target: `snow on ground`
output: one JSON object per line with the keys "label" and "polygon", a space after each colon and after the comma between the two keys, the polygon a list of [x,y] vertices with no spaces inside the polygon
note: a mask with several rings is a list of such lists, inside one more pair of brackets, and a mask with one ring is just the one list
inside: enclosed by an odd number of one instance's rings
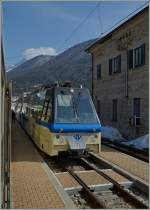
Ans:
{"label": "snow on ground", "polygon": [[123,142],[123,144],[134,147],[134,148],[141,149],[145,149],[149,148],[149,134],[147,134],[145,135],[140,137],[136,139],[128,141],[129,142]]}
{"label": "snow on ground", "polygon": [[143,150],[144,149],[148,149],[149,147],[149,134],[147,134],[138,138],[130,140],[128,140],[122,137],[121,133],[116,128],[109,126],[102,126],[101,131],[102,138],[113,141],[116,141],[122,144],[132,147],[134,147],[134,148]]}
{"label": "snow on ground", "polygon": [[102,126],[101,131],[101,133],[102,137],[107,139],[114,140],[122,140],[120,139],[124,140],[124,139],[121,134],[116,128],[109,126]]}

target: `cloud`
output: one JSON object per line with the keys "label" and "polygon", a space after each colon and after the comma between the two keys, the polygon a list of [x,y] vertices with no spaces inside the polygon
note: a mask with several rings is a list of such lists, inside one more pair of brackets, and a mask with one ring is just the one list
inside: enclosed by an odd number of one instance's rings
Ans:
{"label": "cloud", "polygon": [[41,47],[39,48],[30,48],[25,50],[23,54],[24,58],[27,60],[28,60],[39,55],[48,55],[53,56],[57,55],[56,49],[48,47]]}

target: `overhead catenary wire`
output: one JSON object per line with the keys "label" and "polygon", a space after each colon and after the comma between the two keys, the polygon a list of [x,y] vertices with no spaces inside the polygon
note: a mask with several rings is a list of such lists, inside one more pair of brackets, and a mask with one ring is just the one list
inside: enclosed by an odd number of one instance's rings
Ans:
{"label": "overhead catenary wire", "polygon": [[[58,49],[58,51],[62,48],[67,41],[70,40],[70,39],[74,34],[81,26],[93,13],[94,11],[95,13],[95,11],[99,6],[99,10],[100,8],[101,10],[100,5],[101,2],[98,2],[96,5],[86,17],[76,26],[68,37]],[[100,35],[98,38],[102,36],[101,35],[105,34],[106,33],[110,30],[113,29],[113,28],[124,20],[131,16],[133,14],[137,11],[142,8],[147,4],[150,2],[147,2],[143,4],[139,7],[130,13],[128,15],[117,22],[112,26],[107,29],[103,32],[102,31],[102,29]],[[100,13],[99,19],[101,27],[101,30],[102,28],[102,24],[101,15]]]}
{"label": "overhead catenary wire", "polygon": [[[100,3],[101,2],[98,2],[95,7],[91,10],[85,18],[75,27],[71,33],[63,43],[63,44],[60,45],[60,48],[59,46],[57,51],[59,51],[64,45],[72,36],[73,34],[74,36],[74,34],[80,27],[93,13],[94,11],[95,13],[95,11]],[[21,57],[23,56],[16,56],[12,57],[8,57],[7,59],[16,58]]]}
{"label": "overhead catenary wire", "polygon": [[70,39],[81,26],[81,25],[85,23],[90,16],[94,13],[100,3],[99,1],[94,8],[90,11],[86,17],[84,17],[84,18],[73,30],[70,34],[60,46],[59,48],[58,46],[58,51],[61,50],[61,49],[68,40],[70,40]]}
{"label": "overhead catenary wire", "polygon": [[[100,28],[100,35],[97,37],[100,38],[104,35],[111,30],[116,26],[122,22],[122,21],[126,19],[139,10],[144,7],[144,6],[149,4],[149,1],[146,2],[136,9],[130,13],[125,17],[118,21],[112,26],[108,28],[104,31],[103,32],[103,27],[101,14],[100,13],[98,17]],[[70,34],[60,46],[57,51],[59,52],[66,43],[76,32],[82,25],[82,24],[86,22],[89,17],[93,14],[98,7],[100,12],[101,12],[101,8],[100,3],[102,2],[98,2],[96,5],[84,19],[76,26]],[[7,57],[7,59],[22,58],[23,58],[23,56],[19,56],[19,55],[17,56]]]}
{"label": "overhead catenary wire", "polygon": [[100,31],[100,35],[104,34],[103,33],[103,29],[102,18],[101,3],[100,2],[97,9],[97,11],[98,19]]}
{"label": "overhead catenary wire", "polygon": [[[149,6],[146,4],[149,4],[149,2],[147,2],[143,4],[135,10],[133,11],[123,18],[115,23],[115,24],[107,29],[102,33],[103,35],[112,30],[117,26],[123,21],[125,20],[136,12],[142,8],[146,5]],[[101,34],[100,36],[97,38],[101,38]]]}

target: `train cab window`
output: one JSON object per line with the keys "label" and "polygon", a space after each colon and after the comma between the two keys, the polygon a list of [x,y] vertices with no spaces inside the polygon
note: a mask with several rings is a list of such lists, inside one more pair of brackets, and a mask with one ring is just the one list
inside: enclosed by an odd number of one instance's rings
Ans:
{"label": "train cab window", "polygon": [[95,112],[94,111],[94,106],[91,101],[90,95],[86,89],[74,89],[71,93],[71,89],[67,89],[69,90],[59,90],[56,92],[55,107],[55,122],[58,123],[82,123],[86,124],[91,123],[97,123],[97,117]]}
{"label": "train cab window", "polygon": [[97,123],[97,117],[95,112],[94,111],[94,106],[93,108],[92,103],[89,93],[87,91],[83,91],[80,95],[78,93],[77,102],[77,109],[79,120],[82,123]]}
{"label": "train cab window", "polygon": [[56,98],[57,114],[57,121],[62,123],[75,122],[75,115],[73,103],[73,99],[72,95],[67,93],[66,91],[64,92],[65,91],[60,91],[60,95],[59,93]]}
{"label": "train cab window", "polygon": [[71,99],[72,101],[71,95],[67,95],[61,94],[57,96],[58,106],[65,107],[70,107],[71,105]]}

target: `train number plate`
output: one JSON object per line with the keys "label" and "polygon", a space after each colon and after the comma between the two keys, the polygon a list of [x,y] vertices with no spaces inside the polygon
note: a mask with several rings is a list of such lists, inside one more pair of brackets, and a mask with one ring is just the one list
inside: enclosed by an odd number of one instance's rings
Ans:
{"label": "train number plate", "polygon": [[72,145],[74,149],[82,149],[81,146],[82,145],[78,142],[73,142],[73,145]]}
{"label": "train number plate", "polygon": [[86,147],[86,141],[80,136],[78,135],[77,134],[75,139],[74,136],[66,136],[67,141],[68,141],[70,148],[71,149],[85,149]]}

